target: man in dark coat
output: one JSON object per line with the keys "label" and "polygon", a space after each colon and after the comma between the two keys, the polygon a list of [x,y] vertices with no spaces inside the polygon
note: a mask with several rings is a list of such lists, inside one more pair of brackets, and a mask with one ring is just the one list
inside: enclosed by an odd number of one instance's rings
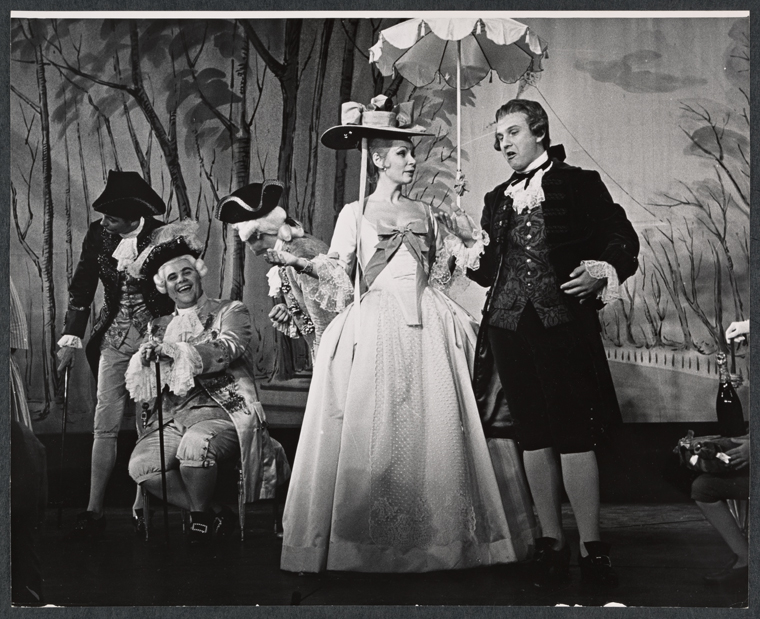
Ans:
{"label": "man in dark coat", "polygon": [[[600,337],[597,309],[605,302],[619,297],[618,285],[637,270],[638,238],[622,207],[614,203],[598,173],[570,166],[550,155],[563,151],[550,148],[548,117],[539,103],[515,98],[496,111],[496,145],[515,174],[486,195],[481,225],[491,238],[478,270],[469,272],[470,277],[489,289],[482,327],[481,343],[490,346],[509,409],[483,421],[487,435],[500,436],[509,431],[509,414],[514,420],[517,439],[522,449],[526,473],[544,538],[536,539],[535,586],[554,586],[569,579],[570,550],[561,527],[561,501],[563,484],[574,512],[581,540],[579,561],[583,580],[610,588],[618,583],[609,559],[609,545],[601,542],[599,530],[599,478],[595,450],[604,428],[621,417]],[[488,373],[482,366],[476,370],[476,382]]]}
{"label": "man in dark coat", "polygon": [[[86,350],[87,359],[97,380],[97,401],[94,417],[94,438],[92,454],[90,494],[87,511],[79,515],[71,537],[77,539],[101,535],[106,523],[103,511],[104,494],[115,463],[117,438],[128,396],[125,386],[124,375],[131,356],[136,352],[150,319],[170,313],[174,304],[167,296],[159,293],[153,283],[135,279],[127,273],[127,268],[148,244],[153,231],[164,224],[153,217],[166,211],[165,204],[157,193],[135,172],[110,171],[104,192],[92,203],[94,210],[104,214],[103,218],[91,224],[83,242],[80,258],[69,288],[69,303],[62,337],[59,341],[59,372],[73,363],[75,350],[81,347],[91,308],[100,281],[104,286],[104,302],[91,333]],[[137,512],[135,523],[139,525]]]}

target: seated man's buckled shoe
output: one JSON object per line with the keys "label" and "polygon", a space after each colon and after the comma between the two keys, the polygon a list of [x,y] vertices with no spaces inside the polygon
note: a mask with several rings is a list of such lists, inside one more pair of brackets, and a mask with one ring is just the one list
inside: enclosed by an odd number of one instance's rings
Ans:
{"label": "seated man's buckled shoe", "polygon": [[618,577],[612,566],[609,555],[610,545],[606,543],[598,541],[583,543],[589,555],[585,557],[579,557],[579,565],[581,569],[581,581],[585,584],[593,585],[607,589],[612,589],[618,585]]}
{"label": "seated man's buckled shoe", "polygon": [[190,512],[190,526],[187,535],[187,540],[189,544],[194,545],[204,544],[210,542],[212,538],[212,526],[214,517],[213,514],[205,512]]}
{"label": "seated man's buckled shoe", "polygon": [[106,526],[106,518],[104,514],[99,518],[95,518],[95,512],[87,511],[77,515],[76,522],[73,529],[67,534],[66,539],[70,541],[79,541],[98,538],[102,536]]}
{"label": "seated man's buckled shoe", "polygon": [[558,540],[553,538],[544,537],[536,539],[535,548],[533,580],[534,587],[549,589],[560,586],[569,582],[570,578],[569,566],[570,562],[570,548],[568,544],[558,550],[553,549]]}

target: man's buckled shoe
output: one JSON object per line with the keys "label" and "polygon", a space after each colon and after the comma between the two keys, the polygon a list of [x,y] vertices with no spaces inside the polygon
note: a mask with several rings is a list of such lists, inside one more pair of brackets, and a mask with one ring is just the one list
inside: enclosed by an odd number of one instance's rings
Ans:
{"label": "man's buckled shoe", "polygon": [[581,579],[582,583],[596,586],[607,589],[612,589],[618,585],[618,577],[612,566],[609,555],[610,545],[603,542],[596,541],[592,542],[583,542],[589,556],[579,558],[579,565],[581,569]]}
{"label": "man's buckled shoe", "polygon": [[535,587],[549,589],[558,587],[569,582],[570,578],[569,566],[570,562],[570,549],[569,544],[558,550],[553,549],[558,540],[546,537],[536,539],[535,547],[533,582]]}
{"label": "man's buckled shoe", "polygon": [[192,545],[198,545],[208,543],[212,538],[212,529],[213,515],[206,512],[191,512],[190,517],[190,526],[188,530],[187,539],[188,543]]}
{"label": "man's buckled shoe", "polygon": [[66,535],[66,539],[70,541],[81,541],[89,539],[95,539],[102,536],[106,526],[106,518],[104,514],[99,518],[95,518],[95,512],[87,511],[77,515],[76,522],[73,529]]}

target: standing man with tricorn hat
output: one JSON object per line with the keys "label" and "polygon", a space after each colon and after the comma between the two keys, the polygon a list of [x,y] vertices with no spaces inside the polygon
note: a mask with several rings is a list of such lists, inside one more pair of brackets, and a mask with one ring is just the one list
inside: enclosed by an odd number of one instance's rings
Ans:
{"label": "standing man with tricorn hat", "polygon": [[328,246],[316,237],[305,233],[301,224],[290,217],[279,201],[283,191],[282,183],[273,179],[249,184],[220,200],[215,211],[216,218],[227,224],[231,224],[241,239],[257,255],[265,254],[269,263],[284,251],[295,257],[294,264],[287,266],[274,266],[267,274],[270,286],[269,295],[280,300],[269,313],[273,326],[279,331],[292,338],[303,337],[309,347],[313,362],[315,358],[322,332],[335,316],[338,308],[333,302],[332,312],[328,302],[326,310],[317,299],[319,292],[319,281],[309,274],[313,267],[310,261],[318,255],[328,253]]}
{"label": "standing man with tricorn hat", "polygon": [[[91,224],[83,242],[80,258],[69,287],[69,303],[62,337],[59,341],[59,372],[72,364],[76,349],[81,347],[93,301],[100,281],[104,290],[104,302],[93,328],[86,349],[86,356],[97,382],[97,401],[94,416],[94,437],[91,467],[90,495],[87,511],[79,515],[70,539],[83,539],[100,536],[105,528],[104,495],[116,460],[117,438],[128,396],[125,386],[124,375],[131,357],[137,350],[150,320],[170,312],[174,304],[169,297],[158,292],[152,282],[139,281],[127,273],[127,268],[148,244],[151,234],[164,224],[153,217],[165,213],[166,207],[162,199],[138,173],[133,171],[110,171],[104,192],[93,202],[93,210],[103,214],[103,218]],[[145,526],[138,494],[133,515],[133,522],[137,530]]]}

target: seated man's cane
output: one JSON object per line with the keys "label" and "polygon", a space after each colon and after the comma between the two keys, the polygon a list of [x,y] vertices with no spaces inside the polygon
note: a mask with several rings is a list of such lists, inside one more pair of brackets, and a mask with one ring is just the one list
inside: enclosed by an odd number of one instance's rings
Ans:
{"label": "seated man's cane", "polygon": [[166,469],[165,457],[164,434],[164,427],[162,407],[162,388],[160,366],[160,359],[156,357],[156,378],[157,392],[156,407],[158,418],[161,473],[163,506],[165,537],[166,543],[169,544],[169,528],[168,507],[167,492]]}
{"label": "seated man's cane", "polygon": [[65,494],[63,486],[64,478],[63,468],[64,470],[65,455],[64,451],[67,421],[68,401],[68,394],[70,370],[70,366],[67,365],[64,370],[63,403],[62,410],[60,460],[59,477],[59,491],[61,495],[58,505],[57,516],[57,527],[60,531],[62,524],[62,510]]}

